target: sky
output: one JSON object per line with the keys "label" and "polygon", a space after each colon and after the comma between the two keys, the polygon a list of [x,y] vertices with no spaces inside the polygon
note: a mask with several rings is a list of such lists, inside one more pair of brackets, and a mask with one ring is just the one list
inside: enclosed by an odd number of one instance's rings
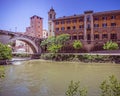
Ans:
{"label": "sky", "polygon": [[107,11],[114,10],[120,10],[120,0],[0,0],[0,30],[7,30],[11,31],[24,32],[26,31],[26,27],[30,26],[30,17],[34,15],[37,15],[43,18],[43,29],[47,29],[48,31],[48,11],[49,11],[51,7],[53,7],[57,14],[56,16],[57,18],[59,17],[68,16],[76,14],[82,14],[85,12],[83,11],[92,10],[95,12]]}

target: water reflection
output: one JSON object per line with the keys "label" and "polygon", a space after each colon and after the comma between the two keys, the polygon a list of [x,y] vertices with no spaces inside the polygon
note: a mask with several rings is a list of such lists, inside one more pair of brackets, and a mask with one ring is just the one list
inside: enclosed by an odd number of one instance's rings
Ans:
{"label": "water reflection", "polygon": [[66,62],[66,63],[61,62],[57,62],[39,61],[27,61],[29,62],[24,62],[24,63],[18,66],[11,65],[7,66],[5,66],[6,70],[6,76],[2,84],[2,89],[1,96],[65,96],[65,92],[67,88],[70,81],[72,80],[76,81],[80,81],[82,86],[86,87],[88,90],[88,96],[98,96],[99,92],[100,92],[99,88],[99,84],[110,75],[113,74],[119,79],[120,79],[119,72],[120,74],[120,65],[110,64],[83,64]]}

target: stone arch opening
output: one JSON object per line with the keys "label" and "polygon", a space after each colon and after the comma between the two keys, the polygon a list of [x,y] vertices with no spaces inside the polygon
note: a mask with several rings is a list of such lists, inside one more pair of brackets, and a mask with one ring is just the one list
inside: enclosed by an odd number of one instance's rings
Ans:
{"label": "stone arch opening", "polygon": [[38,48],[35,43],[31,40],[26,38],[18,37],[16,37],[10,40],[10,42],[12,42],[16,40],[19,40],[24,42],[29,45],[33,52],[34,53],[38,53]]}

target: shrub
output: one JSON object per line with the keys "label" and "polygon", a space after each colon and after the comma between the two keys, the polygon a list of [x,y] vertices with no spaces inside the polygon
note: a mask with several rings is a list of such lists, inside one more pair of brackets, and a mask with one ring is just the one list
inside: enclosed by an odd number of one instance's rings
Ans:
{"label": "shrub", "polygon": [[120,83],[114,75],[110,76],[109,75],[109,80],[105,80],[101,83],[100,87],[101,91],[101,96],[120,96]]}
{"label": "shrub", "polygon": [[119,47],[117,43],[116,42],[108,41],[108,42],[104,44],[103,49],[110,50],[114,50],[119,49]]}
{"label": "shrub", "polygon": [[0,44],[0,60],[5,60],[13,58],[12,57],[12,52],[11,48],[8,47],[8,46],[1,43]]}
{"label": "shrub", "polygon": [[79,82],[75,82],[71,81],[66,92],[65,91],[66,96],[86,96],[87,94],[87,90],[84,88],[80,88],[80,82],[78,81]]}

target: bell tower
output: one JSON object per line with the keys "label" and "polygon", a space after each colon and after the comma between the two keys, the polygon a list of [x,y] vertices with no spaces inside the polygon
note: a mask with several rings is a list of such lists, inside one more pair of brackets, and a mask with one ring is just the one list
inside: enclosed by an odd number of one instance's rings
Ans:
{"label": "bell tower", "polygon": [[54,32],[54,24],[53,20],[56,19],[56,13],[53,8],[52,6],[50,10],[48,13],[48,36],[54,36],[55,35]]}

